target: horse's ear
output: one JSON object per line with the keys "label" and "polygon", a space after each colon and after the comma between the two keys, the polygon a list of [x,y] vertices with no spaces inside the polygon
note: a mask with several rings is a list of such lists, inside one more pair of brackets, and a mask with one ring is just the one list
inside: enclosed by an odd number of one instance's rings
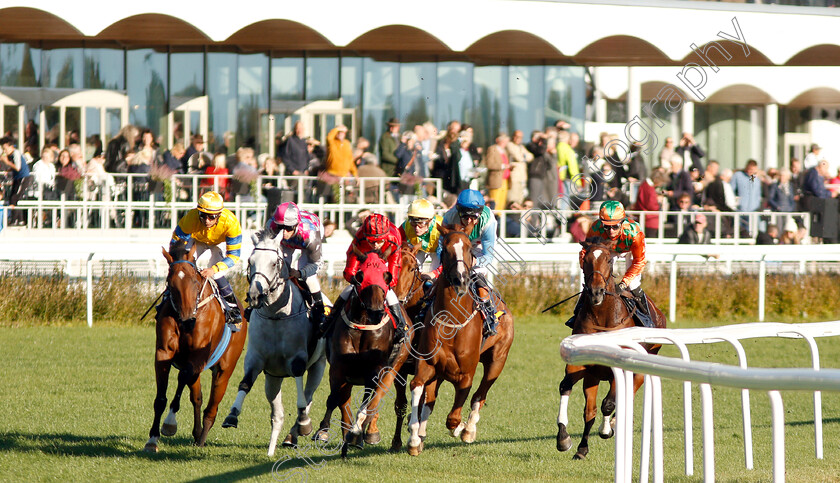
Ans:
{"label": "horse's ear", "polygon": [[170,265],[173,261],[173,259],[172,257],[164,247],[162,247],[162,252],[164,257]]}
{"label": "horse's ear", "polygon": [[188,258],[190,260],[195,261],[195,254],[197,249],[197,245],[193,242],[195,241],[191,239],[189,243],[189,247]]}
{"label": "horse's ear", "polygon": [[258,233],[253,233],[251,236],[251,240],[254,246],[255,246],[258,244],[259,240]]}
{"label": "horse's ear", "polygon": [[583,248],[584,249],[588,251],[591,246],[591,244],[589,241],[585,240],[579,242],[580,244]]}
{"label": "horse's ear", "polygon": [[383,278],[386,284],[386,285],[390,286],[391,282],[392,282],[393,278],[392,274],[390,272],[386,271],[383,275]]}
{"label": "horse's ear", "polygon": [[452,230],[450,227],[442,225],[441,224],[438,228],[439,232],[444,236],[448,235]]}

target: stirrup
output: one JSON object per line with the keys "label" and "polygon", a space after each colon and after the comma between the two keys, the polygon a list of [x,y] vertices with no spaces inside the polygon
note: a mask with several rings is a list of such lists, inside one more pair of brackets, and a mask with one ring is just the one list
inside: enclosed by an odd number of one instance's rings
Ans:
{"label": "stirrup", "polygon": [[233,321],[229,321],[225,323],[230,327],[231,333],[235,333],[240,331],[242,326],[242,322],[240,318],[240,320],[235,322]]}

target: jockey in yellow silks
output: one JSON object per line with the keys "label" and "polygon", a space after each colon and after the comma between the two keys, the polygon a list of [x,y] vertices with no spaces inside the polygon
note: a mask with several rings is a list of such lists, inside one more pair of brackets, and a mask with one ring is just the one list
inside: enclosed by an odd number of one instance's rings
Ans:
{"label": "jockey in yellow silks", "polygon": [[[229,210],[224,208],[222,195],[212,190],[201,196],[196,207],[181,218],[174,232],[170,243],[191,239],[195,241],[196,249],[195,256],[197,260],[205,251],[210,250],[210,266],[200,271],[203,277],[212,277],[216,282],[220,294],[228,305],[225,309],[226,319],[235,333],[241,329],[241,314],[232,288],[225,276],[226,271],[239,263],[242,239],[242,229],[235,215]],[[219,246],[224,242],[227,247],[224,254]]]}

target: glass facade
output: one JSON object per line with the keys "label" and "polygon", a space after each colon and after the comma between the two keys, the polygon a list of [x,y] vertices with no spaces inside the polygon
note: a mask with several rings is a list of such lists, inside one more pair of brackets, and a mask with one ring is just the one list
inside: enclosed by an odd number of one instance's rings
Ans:
{"label": "glass facade", "polygon": [[[312,57],[302,54],[285,56],[278,52],[242,53],[200,48],[190,51],[157,49],[83,48],[40,49],[24,43],[0,44],[0,90],[4,87],[26,87],[123,90],[129,99],[129,123],[151,128],[159,138],[166,138],[168,113],[191,99],[207,95],[208,150],[223,149],[230,154],[246,143],[261,152],[268,151],[267,119],[274,102],[297,101],[304,102],[342,98],[345,107],[356,109],[356,136],[367,136],[375,146],[390,117],[400,118],[404,131],[429,120],[441,129],[452,119],[474,125],[477,145],[491,144],[497,133],[520,129],[527,133],[564,118],[582,133],[585,111],[584,68],[557,66],[476,66],[467,62],[385,62],[363,57]],[[89,133],[104,129],[95,110],[87,111]],[[198,119],[176,114],[173,123],[189,123],[189,131],[198,130]],[[106,120],[109,132],[119,128],[110,112]],[[48,128],[57,123],[53,112],[48,110]],[[16,123],[9,110],[7,129]],[[326,132],[316,125],[315,137]],[[335,123],[327,117],[326,131]],[[283,130],[282,115],[276,129]],[[27,112],[39,106],[27,106]]]}
{"label": "glass facade", "polygon": [[706,160],[717,160],[723,168],[739,169],[743,168],[749,159],[755,159],[763,167],[764,147],[764,106],[759,106],[710,104],[712,105],[695,105],[695,139],[706,151]]}

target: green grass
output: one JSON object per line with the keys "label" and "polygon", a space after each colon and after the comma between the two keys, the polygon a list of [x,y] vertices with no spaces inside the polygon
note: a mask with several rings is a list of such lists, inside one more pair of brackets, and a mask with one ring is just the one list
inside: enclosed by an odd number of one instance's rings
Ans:
{"label": "green grass", "polygon": [[[570,332],[555,318],[518,318],[517,333],[507,366],[491,392],[478,426],[478,442],[468,446],[449,437],[443,423],[454,395],[450,384],[443,386],[438,407],[430,420],[426,450],[418,457],[386,453],[394,423],[390,400],[381,418],[383,444],[351,452],[347,459],[321,455],[311,448],[304,454],[323,467],[311,468],[295,452],[281,448],[273,459],[266,456],[269,433],[269,410],[260,379],[245,404],[238,429],[221,429],[221,422],[234,398],[244,359],[240,360],[205,448],[190,446],[191,406],[184,396],[177,436],[162,439],[160,454],[143,453],[152,418],[154,329],[150,327],[37,327],[0,329],[4,374],[0,381],[0,399],[5,415],[0,422],[0,480],[135,481],[152,478],[170,481],[229,481],[245,479],[270,480],[273,463],[287,456],[294,458],[282,466],[307,473],[311,481],[529,481],[533,480],[612,481],[614,441],[593,437],[587,461],[572,461],[572,452],[559,454],[555,449],[557,390],[564,366],[558,352],[559,341]],[[769,402],[765,393],[752,392],[752,405],[755,470],[745,470],[739,390],[715,387],[714,396],[717,481],[766,481],[771,479],[771,436]],[[840,397],[835,393],[824,393],[825,460],[815,460],[813,444],[813,412],[810,393],[785,393],[787,481],[833,481],[840,472]],[[683,476],[682,384],[663,380],[665,399],[665,481],[699,481],[702,475],[699,390],[694,385],[694,477]],[[745,343],[750,365],[769,367],[808,366],[809,356],[805,342],[766,340]],[[735,351],[724,344],[692,348],[694,359],[736,363]],[[570,408],[570,431],[576,446],[582,429],[582,393],[579,385],[573,391]],[[818,341],[825,367],[839,367],[840,339]],[[284,397],[287,418],[283,438],[295,411],[294,383],[286,381]],[[312,419],[321,420],[328,389],[325,380],[316,395]],[[641,397],[637,397],[636,426],[641,427]],[[638,472],[638,437],[637,433],[634,472]],[[677,351],[665,347],[663,354],[674,356]],[[206,400],[209,389],[207,376],[204,382]]]}

